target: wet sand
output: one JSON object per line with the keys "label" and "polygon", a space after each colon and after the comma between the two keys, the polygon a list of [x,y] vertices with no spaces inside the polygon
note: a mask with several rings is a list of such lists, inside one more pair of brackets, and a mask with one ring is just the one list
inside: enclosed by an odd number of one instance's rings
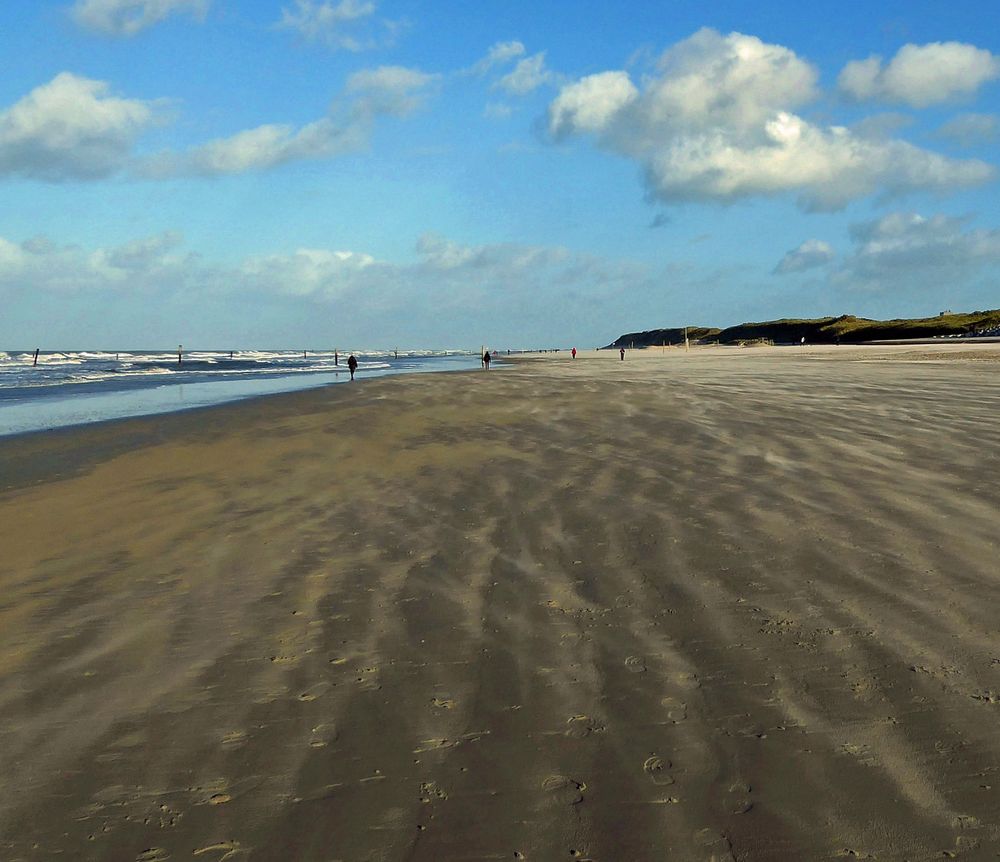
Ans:
{"label": "wet sand", "polygon": [[382,379],[183,414],[0,441],[0,860],[421,860],[760,860],[998,858],[1000,843],[1000,351],[962,348],[680,350],[541,356],[493,371]]}

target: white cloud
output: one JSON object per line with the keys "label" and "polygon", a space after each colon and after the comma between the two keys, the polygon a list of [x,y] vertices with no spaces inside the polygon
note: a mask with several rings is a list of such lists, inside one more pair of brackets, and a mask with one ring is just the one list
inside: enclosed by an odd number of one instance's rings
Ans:
{"label": "white cloud", "polygon": [[638,91],[625,71],[610,71],[585,77],[576,82],[562,88],[558,96],[551,104],[548,111],[548,128],[553,137],[560,138],[575,132],[589,133],[601,131],[608,127],[613,117],[638,98]]}
{"label": "white cloud", "polygon": [[825,265],[834,259],[835,253],[829,244],[821,240],[811,239],[804,242],[796,248],[786,253],[773,271],[777,274],[785,274],[794,273],[816,268]]}
{"label": "white cloud", "polygon": [[349,79],[344,95],[333,103],[328,115],[299,127],[283,124],[266,124],[212,140],[183,152],[169,151],[139,158],[134,149],[140,135],[159,121],[155,110],[161,103],[112,96],[108,84],[64,72],[0,112],[0,176],[15,176],[46,181],[96,180],[122,174],[154,179],[184,175],[234,174],[263,170],[294,161],[328,158],[362,149],[368,144],[374,122],[382,115],[405,116],[418,109],[439,76],[401,67],[383,67],[356,73]]}
{"label": "white cloud", "polygon": [[399,66],[387,66],[357,72],[349,78],[345,88],[349,102],[334,102],[332,113],[342,115],[339,119],[327,116],[298,128],[282,124],[267,124],[208,142],[185,153],[165,153],[147,160],[142,171],[146,177],[161,177],[175,175],[222,175],[264,170],[295,161],[323,159],[363,149],[370,138],[373,122],[380,116],[406,116],[421,107],[430,87],[438,81],[439,76]]}
{"label": "white cloud", "polygon": [[180,236],[172,231],[112,247],[88,250],[75,245],[59,245],[45,237],[37,237],[22,243],[14,243],[0,237],[0,286],[28,287],[33,290],[60,292],[143,289],[159,284],[179,285],[179,277],[192,270],[194,259],[184,255],[172,255],[172,251],[180,242]]}
{"label": "white cloud", "polygon": [[851,132],[861,138],[883,140],[889,138],[897,132],[908,127],[913,124],[913,117],[902,113],[887,112],[872,115],[864,118],[851,126]]}
{"label": "white cloud", "polygon": [[320,41],[331,47],[357,52],[375,45],[372,41],[360,38],[349,30],[350,25],[370,18],[376,11],[376,4],[367,0],[341,0],[337,3],[311,0],[295,0],[295,8],[283,7],[281,20],[276,24],[279,28],[293,30],[309,41]]}
{"label": "white cloud", "polygon": [[[796,107],[815,97],[816,70],[789,50],[736,32],[725,37],[706,27],[666,51],[657,62],[657,73],[646,79],[640,95],[623,70],[589,76],[563,88],[549,111],[550,129],[554,126],[562,133],[607,131],[617,138],[621,149],[642,148],[668,137],[720,129],[758,130],[778,112]],[[632,104],[629,112],[618,110],[627,104]],[[575,116],[581,118],[581,126],[572,121]],[[564,110],[568,101],[573,110]]]}
{"label": "white cloud", "polygon": [[482,75],[499,65],[505,64],[518,57],[523,56],[526,52],[525,46],[519,41],[513,40],[504,42],[497,42],[490,48],[485,56],[476,63],[467,71],[473,74]]}
{"label": "white cloud", "polygon": [[526,95],[544,85],[552,83],[556,80],[554,73],[545,67],[545,52],[541,52],[520,60],[510,72],[502,77],[497,81],[496,86],[513,95]]}
{"label": "white cloud", "polygon": [[659,76],[650,80],[637,111],[650,111],[649,125],[652,129],[679,128],[685,131],[723,127],[743,128],[758,127],[780,110],[790,110],[815,98],[817,73],[813,66],[785,47],[766,43],[755,37],[737,33],[725,36],[706,28],[667,50],[658,62]]}
{"label": "white cloud", "polygon": [[0,289],[59,292],[162,291],[175,295],[266,296],[329,303],[350,295],[353,310],[366,313],[389,311],[410,314],[415,302],[438,310],[445,306],[483,313],[483,309],[528,302],[562,305],[567,291],[602,301],[609,293],[632,289],[650,276],[643,267],[627,262],[612,261],[558,247],[506,243],[471,245],[428,233],[417,241],[414,260],[393,263],[363,251],[305,247],[286,253],[253,255],[227,268],[212,264],[198,255],[180,250],[181,236],[168,232],[112,247],[89,249],[73,245],[60,245],[42,236],[19,244],[0,237]]}
{"label": "white cloud", "polygon": [[926,217],[913,213],[892,213],[880,219],[855,225],[850,230],[855,249],[834,278],[837,283],[860,289],[877,290],[908,290],[929,286],[939,288],[946,284],[951,290],[988,265],[993,266],[1000,262],[1000,230],[967,229],[967,220],[941,215]]}
{"label": "white cloud", "polygon": [[244,282],[248,281],[259,290],[297,296],[306,296],[330,299],[360,285],[363,275],[368,271],[386,266],[377,262],[371,255],[347,251],[333,251],[321,249],[300,249],[291,254],[249,258],[240,268],[240,274]]}
{"label": "white cloud", "polygon": [[704,29],[665,52],[657,65],[657,73],[643,80],[639,91],[624,72],[604,72],[563,87],[548,109],[549,132],[556,138],[591,132],[603,148],[637,160],[643,168],[650,196],[663,201],[733,201],[752,196],[795,193],[805,209],[836,209],[857,198],[875,194],[896,195],[918,190],[946,191],[989,181],[995,170],[984,162],[952,160],[901,141],[863,138],[842,127],[821,127],[810,123],[790,110],[815,98],[816,71],[788,49],[736,33],[726,36]]}
{"label": "white cloud", "polygon": [[72,16],[81,26],[113,36],[132,36],[174,14],[189,12],[198,20],[202,19],[208,7],[209,0],[78,0],[72,8]]}
{"label": "white cloud", "polygon": [[239,132],[229,137],[212,140],[185,153],[162,153],[146,160],[140,168],[140,175],[152,179],[183,175],[200,175],[207,176],[233,174],[264,170],[295,161],[328,158],[362,149],[368,138],[368,128],[357,121],[340,126],[327,117],[296,129],[288,125],[270,124]]}
{"label": "white cloud", "polygon": [[725,130],[678,139],[651,153],[646,165],[647,182],[653,194],[667,201],[696,200],[734,201],[746,197],[794,192],[805,210],[836,210],[856,199],[879,193],[892,197],[919,190],[946,192],[959,187],[978,185],[994,177],[995,172],[989,165],[978,161],[955,161],[898,140],[880,142],[858,138],[841,126],[823,130],[791,114],[780,113],[765,124],[763,141],[741,140]]}
{"label": "white cloud", "polygon": [[129,160],[134,141],[139,134],[155,122],[154,103],[111,96],[107,83],[80,77],[64,71],[48,83],[38,87],[12,106],[0,113],[0,175],[14,175],[51,181],[104,178],[123,169]]}
{"label": "white cloud", "polygon": [[346,87],[346,92],[357,97],[360,110],[369,113],[405,116],[416,110],[423,104],[428,90],[440,80],[440,76],[401,66],[383,66],[375,69],[359,71],[349,78]]}
{"label": "white cloud", "polygon": [[965,113],[957,116],[941,126],[936,135],[940,137],[952,140],[962,146],[969,147],[994,141],[1000,136],[1000,117],[993,114]]}
{"label": "white cloud", "polygon": [[902,47],[888,65],[883,67],[881,58],[876,56],[848,63],[841,72],[838,81],[839,88],[847,96],[859,101],[876,100],[901,103],[920,108],[971,95],[984,84],[1000,76],[1000,58],[988,51],[968,44],[956,42],[936,42],[923,45],[908,44]]}

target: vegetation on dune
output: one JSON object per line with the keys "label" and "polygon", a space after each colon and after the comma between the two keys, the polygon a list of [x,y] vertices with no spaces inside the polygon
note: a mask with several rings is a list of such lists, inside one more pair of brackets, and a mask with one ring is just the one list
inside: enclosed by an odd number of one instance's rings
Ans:
{"label": "vegetation on dune", "polygon": [[[730,344],[765,341],[781,344],[805,343],[820,344],[855,344],[873,341],[983,334],[1000,334],[1000,309],[965,313],[945,312],[933,318],[875,320],[846,315],[813,319],[783,319],[763,322],[745,323],[724,329],[700,327],[687,327],[690,342]],[[685,328],[679,327],[623,334],[608,347],[641,347],[683,344]]]}
{"label": "vegetation on dune", "polygon": [[685,331],[691,343],[713,341],[718,338],[722,330],[714,328],[690,326],[686,327],[657,329],[643,332],[625,334],[620,337],[608,347],[641,347],[671,345],[682,345],[685,341]]}

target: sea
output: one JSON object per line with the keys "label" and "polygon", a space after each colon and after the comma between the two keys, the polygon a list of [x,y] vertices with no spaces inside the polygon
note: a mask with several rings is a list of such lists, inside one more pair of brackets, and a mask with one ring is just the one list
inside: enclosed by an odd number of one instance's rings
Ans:
{"label": "sea", "polygon": [[[330,351],[182,351],[179,360],[177,351],[46,351],[38,352],[13,350],[0,352],[0,437],[121,418],[179,411],[270,394],[350,382],[346,353]],[[479,352],[460,350],[392,351],[353,351],[358,361],[357,381],[388,375],[479,368]]]}

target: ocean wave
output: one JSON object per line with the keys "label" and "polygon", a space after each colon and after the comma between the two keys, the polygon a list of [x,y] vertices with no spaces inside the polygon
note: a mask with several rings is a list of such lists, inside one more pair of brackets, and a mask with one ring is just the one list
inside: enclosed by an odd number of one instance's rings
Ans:
{"label": "ocean wave", "polygon": [[347,373],[347,357],[352,353],[359,359],[359,368],[362,372],[409,371],[420,370],[424,363],[435,359],[471,355],[468,351],[432,350],[388,351],[380,349],[346,351],[243,350],[239,351],[195,350],[182,352],[180,364],[176,352],[155,351],[52,351],[38,354],[36,366],[34,351],[0,351],[0,389],[12,395],[12,390],[36,391],[67,387],[67,391],[90,385],[104,383],[114,388],[156,384],[160,382],[202,382],[244,379],[254,376],[264,378],[318,374],[335,374],[339,377]]}

